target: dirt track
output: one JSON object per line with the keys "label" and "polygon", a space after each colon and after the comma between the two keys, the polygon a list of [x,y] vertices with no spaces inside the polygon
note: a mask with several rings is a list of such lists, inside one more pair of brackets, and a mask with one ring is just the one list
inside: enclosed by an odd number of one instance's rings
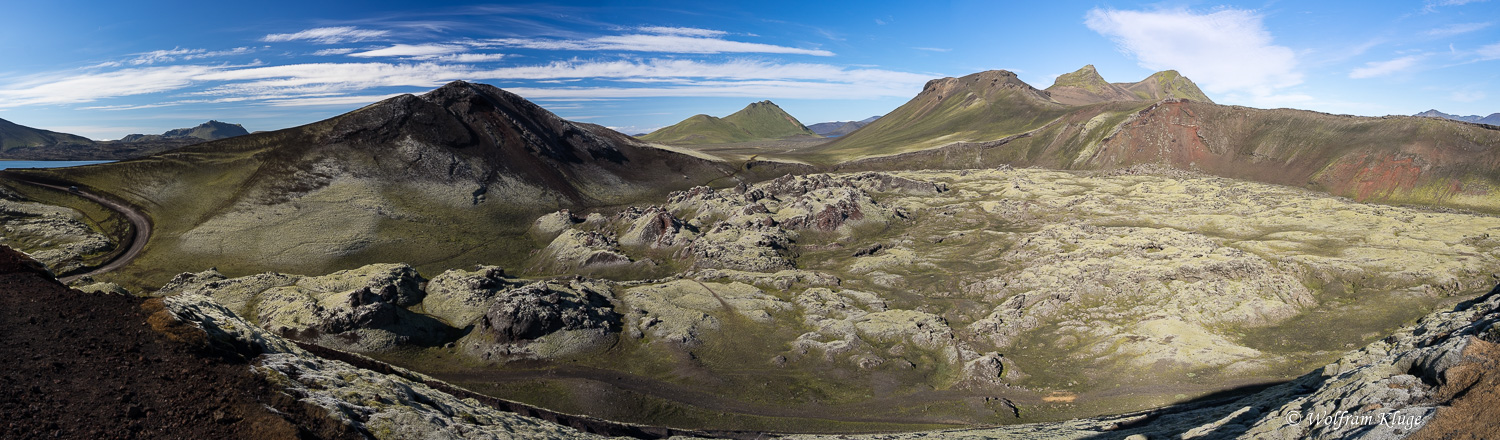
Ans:
{"label": "dirt track", "polygon": [[45,183],[28,179],[23,176],[12,174],[8,176],[15,181],[36,186],[72,193],[100,204],[125,216],[132,225],[132,233],[122,245],[128,246],[126,250],[116,255],[102,265],[86,273],[69,276],[59,279],[66,284],[83,277],[97,275],[115,270],[127,264],[141,253],[145,245],[149,240],[152,231],[150,222],[144,213],[127,204],[96,194],[80,190],[71,190],[67,186]]}

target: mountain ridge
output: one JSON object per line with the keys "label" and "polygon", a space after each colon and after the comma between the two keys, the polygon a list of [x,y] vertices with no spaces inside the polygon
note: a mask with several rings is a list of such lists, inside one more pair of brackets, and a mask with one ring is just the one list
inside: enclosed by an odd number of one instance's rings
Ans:
{"label": "mountain ridge", "polygon": [[638,138],[645,141],[672,144],[711,144],[805,137],[817,138],[822,136],[811,130],[771,101],[765,100],[752,103],[740,110],[723,118],[719,118],[704,114],[694,115],[677,124],[662,128]]}
{"label": "mountain ridge", "polygon": [[1037,89],[1019,79],[1015,73],[1003,70],[991,70],[955,78],[951,77],[932,80],[926,83],[922,91],[911,100],[860,130],[809,150],[815,154],[821,154],[823,162],[837,162],[857,157],[896,154],[940,146],[952,140],[996,139],[1033,129],[1066,113],[1068,106],[1054,101],[1049,92]]}
{"label": "mountain ridge", "polygon": [[152,141],[177,138],[193,138],[206,141],[222,139],[250,134],[242,125],[221,122],[216,120],[210,120],[194,127],[169,130],[159,135],[131,134],[121,138],[120,142],[131,142]]}
{"label": "mountain ridge", "polygon": [[32,148],[57,145],[92,145],[96,142],[81,136],[23,126],[4,119],[0,119],[0,153],[9,152],[17,149]]}
{"label": "mountain ridge", "polygon": [[163,135],[145,135],[133,134],[115,141],[96,141],[80,136],[27,127],[0,119],[0,159],[29,160],[123,160],[146,156],[209,140],[247,134],[241,125],[213,121],[191,128],[169,130]]}
{"label": "mountain ridge", "polygon": [[1109,83],[1097,71],[1091,63],[1076,71],[1058,76],[1053,85],[1045,89],[1050,93],[1053,100],[1068,105],[1087,105],[1113,101],[1159,101],[1163,99],[1190,99],[1195,101],[1212,102],[1192,81],[1174,70],[1168,70],[1157,72],[1138,82],[1128,83]]}
{"label": "mountain ridge", "polygon": [[1435,109],[1430,110],[1412,115],[1419,117],[1431,117],[1466,122],[1494,125],[1500,125],[1500,113],[1493,113],[1487,116],[1480,116],[1476,115],[1462,116],[1441,112]]}
{"label": "mountain ridge", "polygon": [[[525,225],[543,212],[623,204],[717,181],[732,186],[738,178],[736,168],[708,158],[650,146],[599,125],[570,122],[518,96],[492,86],[457,81],[420,95],[402,94],[326,120],[287,129],[206,142],[139,159],[86,168],[27,171],[28,175],[70,182],[144,208],[158,232],[133,268],[145,268],[128,275],[156,284],[184,270],[200,270],[194,262],[213,258],[225,271],[294,271],[323,270],[397,258],[447,266],[510,261],[525,257]],[[775,173],[783,165],[769,164],[738,173]],[[414,247],[406,243],[436,241],[449,245]]]}
{"label": "mountain ridge", "polygon": [[834,121],[818,123],[806,126],[813,132],[825,137],[835,137],[848,134],[880,118],[878,115],[857,121]]}
{"label": "mountain ridge", "polygon": [[1489,196],[1500,189],[1500,129],[1417,117],[1361,117],[1285,109],[1268,110],[1216,104],[1209,100],[1180,97],[1201,94],[1192,82],[1174,71],[1164,71],[1121,89],[1137,96],[1177,96],[1158,100],[1112,100],[1072,106],[1055,99],[1087,87],[1109,92],[1095,70],[1088,66],[1060,79],[1051,92],[1030,87],[1010,72],[992,71],[930,81],[921,93],[880,119],[856,132],[804,150],[810,161],[837,170],[950,169],[1011,165],[1083,170],[1116,169],[1151,164],[1233,178],[1310,188],[1369,202],[1410,203],[1500,212],[1500,201]]}

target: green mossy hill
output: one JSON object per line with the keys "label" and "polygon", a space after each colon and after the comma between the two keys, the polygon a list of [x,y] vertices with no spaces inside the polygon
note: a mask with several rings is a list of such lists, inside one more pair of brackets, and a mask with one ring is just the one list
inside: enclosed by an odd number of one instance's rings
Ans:
{"label": "green mossy hill", "polygon": [[396,260],[451,267],[481,263],[510,263],[529,250],[530,241],[519,238],[537,215],[559,209],[611,205],[665,197],[666,192],[731,178],[735,169],[712,160],[655,148],[601,126],[569,122],[516,95],[488,85],[455,82],[422,95],[400,95],[324,121],[293,128],[202,143],[155,156],[87,168],[30,172],[36,178],[55,179],[114,196],[144,209],[157,230],[143,255],[122,276],[132,283],[144,280],[160,283],[176,274],[216,266],[228,273],[330,271]]}
{"label": "green mossy hill", "polygon": [[691,117],[679,123],[639,137],[640,140],[677,144],[707,144],[728,143],[748,141],[755,138],[748,131],[720,118],[704,114],[700,114]]}
{"label": "green mossy hill", "polygon": [[639,138],[642,140],[672,144],[710,144],[782,139],[796,137],[822,137],[770,101],[754,102],[741,110],[723,118],[700,114],[691,117],[677,124],[663,128]]}
{"label": "green mossy hill", "polygon": [[754,102],[743,109],[724,118],[724,120],[744,129],[754,135],[763,137],[776,139],[797,136],[819,137],[800,122],[771,101]]}
{"label": "green mossy hill", "polygon": [[995,140],[1036,129],[1067,113],[1067,107],[1051,100],[1048,92],[1036,89],[1022,81],[1012,72],[1000,70],[982,72],[958,78],[946,78],[929,81],[921,93],[905,104],[857,131],[824,145],[809,150],[820,156],[816,160],[835,163],[853,159],[896,154],[942,146],[954,142]]}
{"label": "green mossy hill", "polygon": [[22,148],[45,147],[65,145],[90,145],[95,144],[92,140],[79,136],[28,127],[13,123],[0,118],[0,154],[15,149]]}
{"label": "green mossy hill", "polygon": [[1080,105],[1111,101],[1122,101],[1139,99],[1135,95],[1127,91],[1119,85],[1109,83],[1097,72],[1093,65],[1087,65],[1077,71],[1062,75],[1057,78],[1052,86],[1045,89],[1050,93],[1053,100],[1067,105]]}
{"label": "green mossy hill", "polygon": [[1096,70],[1093,65],[1087,65],[1077,71],[1059,76],[1051,87],[1046,88],[1054,101],[1069,105],[1087,105],[1113,101],[1158,101],[1164,99],[1187,99],[1204,102],[1213,102],[1191,80],[1172,70],[1158,72],[1139,82],[1131,83],[1108,83]]}
{"label": "green mossy hill", "polygon": [[1165,99],[1187,99],[1201,102],[1214,103],[1191,80],[1174,70],[1167,70],[1158,72],[1139,82],[1128,84],[1119,84],[1126,90],[1144,100],[1155,101]]}

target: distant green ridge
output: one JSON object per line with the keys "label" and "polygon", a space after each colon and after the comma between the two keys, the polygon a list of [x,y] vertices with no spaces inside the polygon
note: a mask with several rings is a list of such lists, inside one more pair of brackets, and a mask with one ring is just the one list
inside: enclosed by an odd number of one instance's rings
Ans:
{"label": "distant green ridge", "polygon": [[1212,103],[1210,99],[1197,87],[1195,83],[1175,70],[1165,70],[1153,74],[1140,82],[1131,84],[1117,84],[1144,100],[1157,100],[1173,98]]}
{"label": "distant green ridge", "polygon": [[1079,70],[1059,76],[1051,87],[1046,89],[1053,101],[1069,105],[1083,105],[1114,101],[1132,101],[1140,98],[1118,85],[1107,82],[1097,71],[1093,65],[1087,65]]}
{"label": "distant green ridge", "polygon": [[58,145],[93,145],[94,141],[80,136],[27,127],[0,118],[0,152],[18,148],[27,148],[44,147]]}
{"label": "distant green ridge", "polygon": [[1067,113],[1067,107],[1050,99],[1048,92],[1037,90],[1019,79],[1014,72],[995,70],[976,73],[958,78],[945,78],[929,81],[922,92],[905,104],[857,131],[829,143],[809,148],[807,152],[821,155],[819,161],[831,163],[858,158],[896,154],[941,146],[952,142],[989,141],[1023,133],[1045,125]]}
{"label": "distant green ridge", "polygon": [[1053,85],[1048,88],[1049,91],[1056,88],[1063,87],[1075,87],[1096,93],[1102,93],[1110,88],[1110,84],[1102,78],[1091,63],[1074,72],[1058,76]]}
{"label": "distant green ridge", "polygon": [[743,142],[801,137],[821,137],[772,102],[768,100],[753,103],[741,110],[723,118],[701,114],[693,116],[681,122],[639,137],[640,140],[671,144],[710,144]]}
{"label": "distant green ridge", "polygon": [[1109,83],[1099,74],[1093,65],[1087,65],[1079,70],[1058,76],[1053,85],[1046,89],[1053,101],[1068,105],[1088,105],[1106,102],[1123,101],[1159,101],[1165,99],[1186,99],[1202,102],[1213,102],[1191,80],[1174,70],[1167,70],[1154,73],[1142,81],[1131,83]]}

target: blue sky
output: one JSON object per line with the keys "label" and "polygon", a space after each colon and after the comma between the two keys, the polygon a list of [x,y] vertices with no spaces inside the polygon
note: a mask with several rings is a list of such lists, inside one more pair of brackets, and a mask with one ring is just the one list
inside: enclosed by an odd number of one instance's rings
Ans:
{"label": "blue sky", "polygon": [[1394,2],[1001,2],[979,1],[925,2],[650,2],[602,1],[542,4],[398,2],[89,2],[0,0],[5,22],[0,33],[0,118],[24,125],[104,139],[190,126],[212,119],[244,124],[248,130],[275,130],[321,120],[400,93],[419,93],[457,79],[493,84],[533,100],[563,117],[612,127],[633,134],[668,125],[697,113],[724,116],[754,101],[770,98],[806,124],[884,114],[916,95],[927,80],[993,69],[1009,69],[1037,88],[1049,87],[1055,77],[1091,63],[1110,82],[1135,82],[1158,70],[1175,69],[1195,80],[1215,102],[1263,108],[1287,107],[1356,115],[1411,114],[1433,108],[1460,115],[1500,113],[1500,0],[1425,0]]}

